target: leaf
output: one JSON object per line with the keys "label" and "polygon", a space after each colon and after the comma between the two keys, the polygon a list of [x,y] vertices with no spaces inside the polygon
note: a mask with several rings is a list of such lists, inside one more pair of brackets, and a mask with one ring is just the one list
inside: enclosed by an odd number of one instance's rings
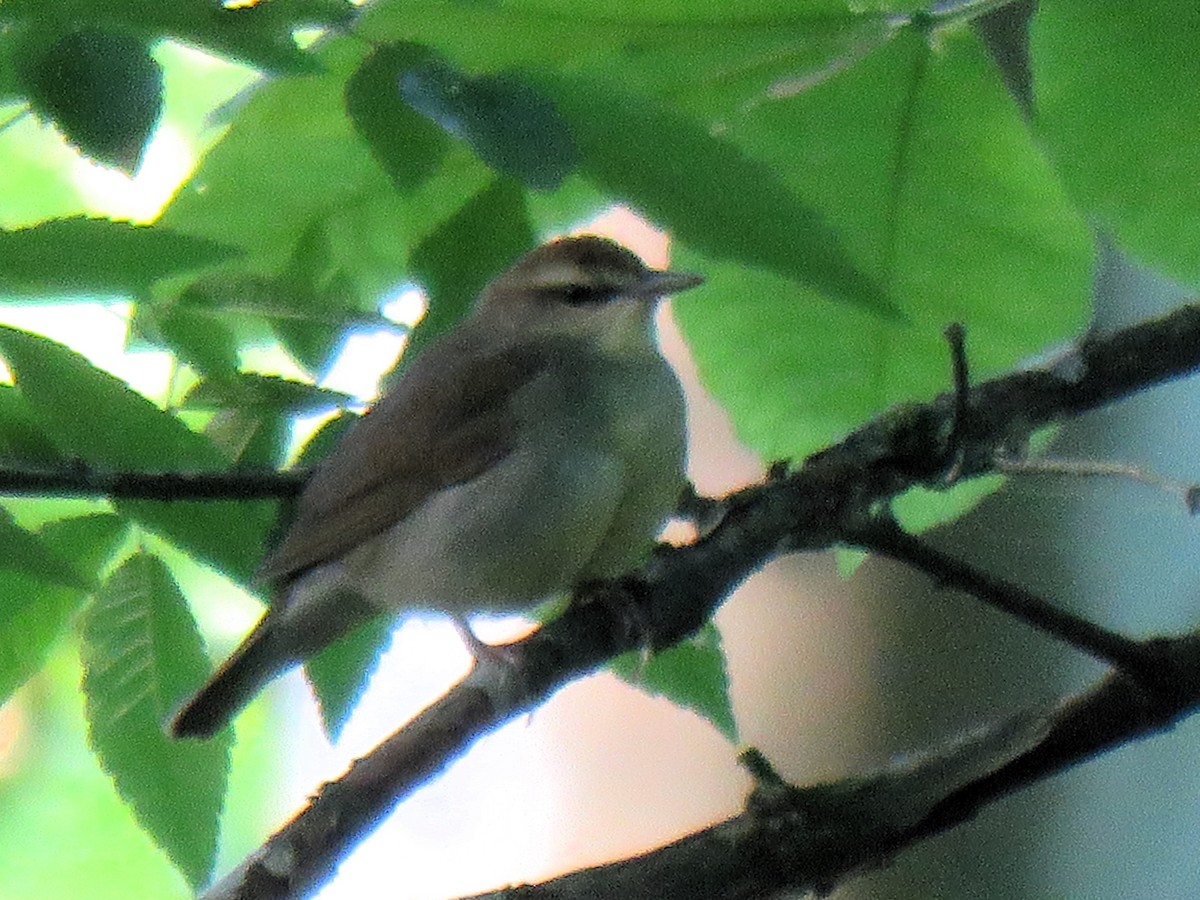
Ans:
{"label": "leaf", "polygon": [[45,297],[68,294],[111,295],[136,295],[146,291],[154,281],[176,273],[197,269],[228,259],[238,251],[217,241],[180,234],[159,226],[142,226],[96,218],[77,217],[48,221],[16,231],[0,231],[0,292],[10,294],[31,294]]}
{"label": "leaf", "polygon": [[139,305],[136,323],[139,328],[154,331],[172,350],[180,361],[190,364],[201,373],[210,377],[230,377],[237,372],[239,364],[237,340],[233,332],[215,317],[179,304],[171,304],[158,307]]}
{"label": "leaf", "polygon": [[[0,327],[0,352],[13,370],[19,391],[27,399],[60,452],[103,468],[151,471],[198,471],[226,469],[229,463],[206,438],[189,430],[177,417],[161,409],[111,375],[92,366],[85,359],[57,342],[12,328]],[[261,502],[143,501],[117,500],[115,505],[191,552],[199,554],[237,577],[248,577],[257,565],[261,540],[272,518],[270,504]]]}
{"label": "leaf", "polygon": [[79,354],[50,339],[7,326],[0,326],[0,351],[13,371],[18,389],[30,403],[61,451],[98,465],[159,470],[176,466],[189,468],[222,467],[223,460],[205,439],[189,430],[178,418],[160,409],[112,375],[93,366]]}
{"label": "leaf", "polygon": [[117,515],[92,515],[52,523],[39,530],[37,538],[54,556],[71,560],[81,586],[72,587],[41,581],[29,574],[10,570],[0,571],[0,706],[21,685],[41,668],[52,645],[65,630],[72,617],[83,603],[90,588],[97,580],[96,574],[124,537],[125,525]]}
{"label": "leaf", "polygon": [[839,576],[845,580],[851,579],[861,566],[870,557],[866,552],[855,548],[836,546],[834,550],[836,566]]}
{"label": "leaf", "polygon": [[83,685],[90,743],[123,799],[128,803],[141,826],[166,853],[194,888],[208,880],[215,862],[219,817],[227,784],[232,733],[226,729],[207,742],[169,739],[162,725],[178,705],[212,670],[182,594],[159,559],[143,553],[129,558],[102,586],[85,616],[82,629]]}
{"label": "leaf", "polygon": [[27,61],[24,78],[33,110],[55,122],[67,140],[95,160],[131,173],[138,168],[145,148],[161,114],[163,98],[162,71],[142,39],[119,31],[86,28],[67,34]]}
{"label": "leaf", "polygon": [[401,98],[400,83],[405,72],[427,60],[432,55],[429,50],[414,44],[396,43],[377,48],[359,67],[346,85],[346,108],[356,128],[379,163],[403,192],[427,180],[444,158],[449,143],[445,134],[425,116],[421,115]]}
{"label": "leaf", "polygon": [[899,524],[907,533],[916,534],[954,520],[968,512],[993,493],[1005,482],[1003,476],[996,475],[960,482],[948,490],[936,491],[919,486],[912,488],[893,500],[892,509]]}
{"label": "leaf", "polygon": [[241,372],[233,379],[214,382],[202,381],[189,391],[184,400],[183,407],[189,409],[257,408],[305,415],[344,407],[355,403],[354,398],[347,394],[320,386],[283,377]]}
{"label": "leaf", "polygon": [[1146,0],[1133,5],[1109,3],[1098,6],[1076,0],[1039,5],[1031,32],[1037,133],[1049,151],[1072,197],[1133,255],[1195,285],[1200,284],[1200,194],[1195,173],[1200,169],[1200,111],[1194,86],[1200,82],[1200,56],[1196,51],[1200,22],[1200,5],[1172,0]]}
{"label": "leaf", "polygon": [[53,442],[44,432],[31,406],[19,391],[10,386],[0,386],[0,457],[7,465],[20,464],[51,467],[61,464],[62,460]]}
{"label": "leaf", "polygon": [[126,0],[105,3],[99,10],[93,0],[55,0],[51,5],[39,0],[5,0],[6,19],[50,19],[62,22],[88,22],[102,18],[106,23],[149,38],[170,35],[180,41],[199,46],[274,74],[300,74],[320,71],[320,66],[311,53],[297,47],[293,32],[304,25],[344,27],[355,13],[353,6],[340,0],[273,0],[239,8],[227,8],[221,3],[193,2],[163,3],[158,0]]}
{"label": "leaf", "polygon": [[704,288],[673,299],[672,306],[707,386],[730,413],[740,438],[766,459],[799,459],[840,437],[864,419],[897,402],[928,399],[951,385],[949,356],[942,333],[947,322],[965,324],[972,374],[979,379],[1006,369],[1079,330],[1088,316],[1093,259],[1090,233],[1059,185],[977,40],[966,31],[945,35],[936,49],[917,34],[902,35],[849,70],[787,101],[764,105],[729,133],[732,138],[750,145],[836,221],[859,257],[870,260],[909,320],[907,327],[847,307],[822,304],[810,292],[771,274],[719,262],[682,247],[674,256],[678,265],[710,276]]}
{"label": "leaf", "polygon": [[614,674],[651,695],[665,697],[680,707],[691,710],[706,719],[734,745],[738,742],[737,726],[733,716],[725,658],[718,629],[710,622],[692,637],[663,651],[656,653],[643,663],[636,652],[623,654],[608,664]]}
{"label": "leaf", "polygon": [[392,640],[395,621],[392,615],[381,615],[340,638],[305,663],[305,674],[317,698],[324,729],[331,741],[336,741],[367,684],[382,654]]}
{"label": "leaf", "polygon": [[399,93],[409,105],[445,131],[469,144],[482,160],[500,173],[511,175],[532,188],[546,190],[557,188],[578,163],[580,156],[570,129],[552,100],[526,79],[515,73],[470,76],[458,70],[443,59],[431,57],[406,68],[399,77]]}
{"label": "leaf", "polygon": [[444,332],[466,314],[480,291],[497,273],[510,265],[533,244],[534,238],[525,207],[524,193],[513,179],[498,178],[476,194],[454,215],[436,229],[412,252],[411,269],[430,295],[429,311],[411,337],[402,359],[410,362],[427,342]]}
{"label": "leaf", "polygon": [[241,465],[256,465],[276,468],[282,465],[291,439],[294,415],[307,415],[344,408],[355,401],[347,395],[310,384],[273,376],[240,373],[232,379],[200,382],[184,398],[183,409],[210,411],[216,413],[205,427],[205,434]]}
{"label": "leaf", "polygon": [[40,582],[83,590],[90,586],[91,580],[79,572],[51,550],[34,534],[16,524],[11,515],[6,509],[0,508],[0,569],[20,573]]}
{"label": "leaf", "polygon": [[360,62],[362,50],[343,41],[332,41],[322,56],[332,71],[318,76],[264,82],[250,92],[232,120],[227,134],[206,156],[187,185],[182,187],[162,216],[162,223],[186,232],[233,244],[245,250],[246,271],[257,274],[279,271],[288,260],[302,231],[344,204],[355,206],[373,194],[394,195],[390,184],[355,133],[344,109],[344,80]]}
{"label": "leaf", "polygon": [[[233,244],[244,250],[237,278],[275,280],[288,273],[303,239],[317,229],[326,238],[324,281],[309,295],[315,302],[271,303],[275,313],[331,314],[318,305],[336,299],[334,312],[377,317],[379,304],[405,283],[409,256],[413,248],[490,181],[490,172],[464,147],[452,146],[436,172],[402,196],[355,129],[346,111],[346,83],[367,56],[361,41],[332,37],[320,43],[319,57],[329,71],[321,76],[264,82],[235,113],[227,134],[205,157],[190,183],[180,190],[161,221],[180,230]],[[240,323],[222,319],[230,328],[241,329]]]}
{"label": "leaf", "polygon": [[698,121],[680,115],[647,97],[624,94],[610,83],[563,80],[546,86],[568,119],[582,152],[581,171],[598,185],[669,229],[679,240],[704,251],[710,257],[774,271],[808,286],[831,298],[878,312],[894,313],[893,303],[871,276],[865,275],[845,249],[838,233],[815,207],[804,203],[774,170],[751,158],[733,143],[714,135]]}

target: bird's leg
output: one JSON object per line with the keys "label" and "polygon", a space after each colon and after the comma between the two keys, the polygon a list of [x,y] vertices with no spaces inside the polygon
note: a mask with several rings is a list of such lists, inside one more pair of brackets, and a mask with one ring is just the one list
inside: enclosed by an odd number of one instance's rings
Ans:
{"label": "bird's leg", "polygon": [[451,620],[460,637],[473,657],[480,662],[493,662],[510,669],[515,668],[517,660],[516,655],[509,645],[503,644],[490,644],[484,641],[475,634],[471,627],[468,619],[464,615],[452,614]]}

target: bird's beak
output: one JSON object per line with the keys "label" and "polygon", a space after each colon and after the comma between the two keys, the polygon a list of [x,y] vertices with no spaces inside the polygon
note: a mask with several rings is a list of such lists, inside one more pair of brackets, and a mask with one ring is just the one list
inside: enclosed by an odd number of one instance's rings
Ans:
{"label": "bird's beak", "polygon": [[648,299],[670,295],[699,285],[704,282],[704,277],[698,274],[678,271],[656,271],[649,271],[635,286],[631,293]]}

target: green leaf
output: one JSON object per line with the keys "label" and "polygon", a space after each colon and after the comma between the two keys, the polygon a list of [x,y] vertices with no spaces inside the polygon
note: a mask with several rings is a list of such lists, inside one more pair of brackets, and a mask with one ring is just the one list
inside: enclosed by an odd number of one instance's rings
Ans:
{"label": "green leaf", "polygon": [[865,561],[869,558],[869,554],[859,549],[838,546],[834,548],[835,560],[838,573],[841,578],[848,580],[854,575]]}
{"label": "green leaf", "polygon": [[237,342],[233,331],[213,316],[180,304],[170,304],[158,308],[143,305],[138,308],[137,324],[140,329],[152,330],[171,348],[179,359],[193,366],[201,373],[210,377],[230,377],[237,372],[239,363]]}
{"label": "green leaf", "polygon": [[340,638],[305,663],[305,673],[318,701],[323,726],[331,741],[336,740],[367,684],[382,654],[392,640],[395,621],[393,616],[383,615],[368,622]]}
{"label": "green leaf", "polygon": [[158,0],[122,0],[104,3],[99,9],[94,0],[56,0],[52,5],[40,0],[5,0],[5,16],[10,20],[26,18],[67,24],[103,20],[107,26],[115,26],[148,39],[169,35],[179,40],[246,63],[271,73],[296,74],[319,71],[320,66],[310,53],[300,50],[292,34],[296,28],[307,25],[346,26],[354,14],[353,6],[338,0],[273,0],[239,8],[227,8],[221,3],[193,2],[163,3]]}
{"label": "green leaf", "polygon": [[163,90],[162,71],[142,39],[119,31],[85,28],[63,36],[27,61],[24,77],[31,105],[37,113],[54,121],[67,140],[93,159],[131,173],[136,170],[162,110]]}
{"label": "green leaf", "polygon": [[738,743],[738,733],[732,710],[727,669],[719,631],[711,621],[694,636],[643,661],[636,652],[621,655],[610,663],[610,669],[621,678],[652,695],[665,697],[680,707],[693,711],[709,721],[733,744]]}
{"label": "green leaf", "polygon": [[[323,280],[292,302],[282,293],[270,308],[278,313],[333,316],[321,306],[329,302],[344,322],[346,311],[377,317],[379,303],[406,281],[409,252],[491,180],[489,171],[465,148],[453,146],[436,171],[421,184],[402,195],[356,131],[346,111],[346,83],[361,65],[366,52],[361,42],[332,37],[320,44],[320,57],[330,70],[321,76],[265,82],[237,111],[226,137],[208,153],[190,184],[181,189],[162,217],[165,225],[233,244],[245,250],[239,272],[230,274],[230,280],[261,278],[275,283],[289,273],[301,246],[315,230],[325,238]],[[313,343],[301,348],[311,358]],[[241,324],[222,320],[233,329]]]}
{"label": "green leaf", "polygon": [[241,372],[234,379],[199,382],[185,397],[183,407],[187,409],[207,409],[238,408],[272,410],[304,415],[344,407],[354,403],[354,398],[347,394],[309,383],[292,380],[284,377]]}
{"label": "green leaf", "polygon": [[[19,388],[62,453],[103,468],[154,471],[198,471],[226,469],[229,463],[206,438],[189,430],[178,418],[161,409],[111,375],[90,365],[83,357],[49,339],[7,327],[0,327],[0,351],[13,371]],[[114,504],[193,553],[197,553],[236,576],[247,577],[257,565],[262,538],[272,518],[271,505],[263,502],[140,501],[118,500]]]}
{"label": "green leaf", "polygon": [[561,81],[548,87],[570,123],[583,154],[582,172],[618,199],[627,202],[670,230],[678,239],[704,251],[710,257],[777,272],[845,303],[884,312],[894,312],[892,302],[873,279],[861,271],[846,251],[837,232],[816,208],[804,202],[776,173],[727,140],[713,135],[704,125],[646,97],[625,94],[608,82]]}
{"label": "green leaf", "polygon": [[997,490],[1004,482],[1003,476],[996,475],[977,478],[961,482],[946,490],[936,491],[919,486],[911,488],[892,502],[892,510],[902,529],[911,534],[915,534],[954,520],[968,512]]}
{"label": "green leaf", "polygon": [[422,346],[449,328],[467,313],[479,292],[497,273],[510,265],[533,244],[534,238],[525,206],[524,192],[513,179],[498,178],[476,194],[454,215],[436,229],[412,252],[411,269],[425,287],[430,297],[428,312],[410,339],[403,360],[411,361]]}
{"label": "green leaf", "polygon": [[0,508],[0,567],[6,571],[17,572],[44,583],[83,590],[91,585],[91,579],[82,574],[48,548],[40,538],[16,524],[7,510]]}
{"label": "green leaf", "polygon": [[119,517],[112,515],[92,515],[52,523],[39,530],[37,538],[57,558],[70,559],[79,581],[88,587],[73,587],[41,581],[28,572],[0,571],[0,706],[4,703],[12,692],[40,669],[53,643],[66,629],[73,616],[85,600],[88,590],[97,580],[97,573],[125,536],[125,526]]}
{"label": "green leaf", "polygon": [[[675,104],[689,93],[719,97],[727,111],[735,111],[782,76],[805,76],[837,54],[854,52],[865,38],[864,25],[874,34],[889,27],[887,17],[878,13],[850,13],[844,0],[784,4],[774,0],[757,3],[682,3],[672,0],[615,5],[607,0],[571,3],[570,15],[564,15],[561,6],[532,0],[510,0],[504,3],[464,3],[451,0],[415,0],[403,3],[378,3],[367,6],[356,30],[365,39],[376,41],[411,40],[436,48],[448,58],[474,71],[558,71],[620,81]],[[730,96],[726,89],[732,85],[738,92]]]}
{"label": "green leaf", "polygon": [[71,294],[111,295],[136,295],[146,291],[154,281],[172,274],[200,268],[230,258],[237,250],[216,241],[184,235],[158,226],[142,226],[102,219],[78,217],[50,221],[15,231],[0,230],[0,293],[48,296]]}
{"label": "green leaf", "polygon": [[0,459],[10,466],[15,463],[51,467],[61,464],[61,458],[53,442],[43,430],[31,406],[22,394],[11,386],[0,386]]}
{"label": "green leaf", "polygon": [[200,382],[184,398],[183,409],[210,411],[216,413],[205,427],[205,434],[241,465],[257,465],[275,468],[283,465],[291,439],[294,416],[341,409],[355,402],[348,395],[284,378],[247,373],[240,373],[232,379]]}
{"label": "green leaf", "polygon": [[1195,285],[1200,284],[1200,191],[1195,174],[1200,170],[1200,109],[1195,88],[1200,81],[1200,54],[1196,53],[1200,24],[1200,5],[1172,0],[1145,0],[1136,4],[1104,3],[1098,5],[1077,0],[1060,0],[1038,6],[1031,33],[1037,133],[1049,150],[1073,198],[1135,256]]}
{"label": "green leaf", "polygon": [[356,128],[366,141],[377,161],[403,192],[427,180],[437,168],[447,151],[448,139],[442,131],[401,99],[400,88],[401,78],[405,72],[429,59],[431,51],[415,44],[397,43],[377,48],[356,71],[346,85],[346,108]]}
{"label": "green leaf", "polygon": [[1080,329],[1088,315],[1093,258],[1089,231],[1061,189],[978,42],[966,31],[945,35],[934,49],[918,34],[905,34],[848,70],[791,99],[762,106],[730,132],[731,138],[753,146],[839,225],[855,255],[872,263],[909,320],[906,327],[847,307],[824,304],[791,281],[703,257],[685,248],[675,254],[678,265],[710,276],[704,288],[676,297],[671,304],[707,385],[731,415],[740,438],[766,459],[801,459],[893,403],[926,399],[951,386],[951,366],[942,330],[952,321],[965,324],[972,372],[978,379],[1005,370]]}
{"label": "green leaf", "polygon": [[535,189],[549,190],[558,187],[578,163],[579,154],[570,130],[552,100],[518,74],[468,76],[441,58],[429,58],[408,67],[400,74],[399,93],[411,107],[450,134],[467,142],[482,160],[499,172],[511,175]]}
{"label": "green leaf", "polygon": [[344,81],[361,61],[363,50],[344,41],[332,41],[323,54],[332,71],[323,75],[264,82],[248,94],[232,119],[228,133],[207,155],[189,183],[182,187],[162,217],[163,223],[187,232],[243,247],[247,270],[261,274],[279,271],[288,260],[302,231],[343,205],[358,208],[369,195],[395,196],[390,184],[355,133],[344,109]]}
{"label": "green leaf", "polygon": [[228,779],[231,733],[228,728],[207,742],[170,740],[162,725],[182,699],[212,671],[187,605],[165,566],[155,557],[141,553],[127,560],[101,587],[85,617],[82,630],[83,684],[91,745],[140,824],[195,888],[207,881],[215,863],[219,818]]}
{"label": "green leaf", "polygon": [[0,326],[0,351],[13,372],[18,389],[31,405],[62,452],[102,466],[164,470],[172,467],[197,468],[220,468],[224,461],[205,439],[189,430],[178,418],[160,409],[117,378],[91,365],[85,358],[61,344],[44,337],[7,326]]}

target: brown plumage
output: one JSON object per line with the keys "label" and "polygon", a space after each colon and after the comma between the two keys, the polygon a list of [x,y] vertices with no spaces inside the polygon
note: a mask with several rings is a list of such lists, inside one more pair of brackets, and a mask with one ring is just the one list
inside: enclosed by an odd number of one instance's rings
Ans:
{"label": "brown plumage", "polygon": [[639,556],[669,513],[683,475],[683,406],[677,383],[649,338],[650,313],[658,296],[698,284],[698,277],[650,270],[630,251],[600,237],[554,240],[528,254],[484,289],[474,313],[421,354],[382,400],[352,428],[315,472],[298,499],[293,523],[260,567],[259,579],[272,587],[271,607],[254,630],[170,724],[176,736],[211,736],[271,678],[381,611],[418,607],[442,610],[460,618],[471,611],[525,608],[583,578],[618,574]]}

